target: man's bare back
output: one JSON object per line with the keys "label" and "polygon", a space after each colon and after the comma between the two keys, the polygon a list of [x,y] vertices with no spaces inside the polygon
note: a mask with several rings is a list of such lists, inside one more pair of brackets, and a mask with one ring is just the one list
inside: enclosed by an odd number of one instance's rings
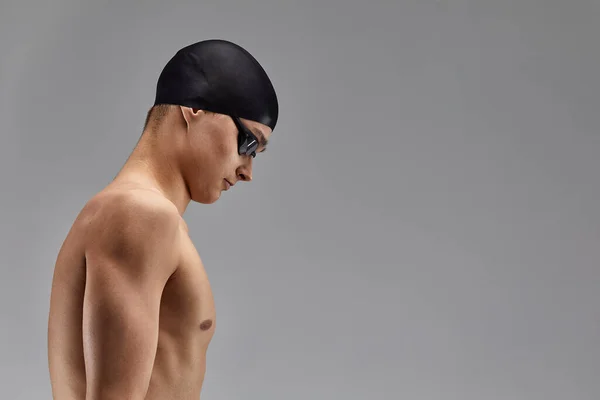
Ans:
{"label": "man's bare back", "polygon": [[186,226],[173,204],[157,192],[145,188],[108,188],[90,200],[77,217],[58,255],[52,288],[49,322],[49,363],[54,400],[125,399],[124,393],[134,399],[199,399],[205,372],[206,352],[215,328],[216,319],[213,297],[204,267],[188,235]]}

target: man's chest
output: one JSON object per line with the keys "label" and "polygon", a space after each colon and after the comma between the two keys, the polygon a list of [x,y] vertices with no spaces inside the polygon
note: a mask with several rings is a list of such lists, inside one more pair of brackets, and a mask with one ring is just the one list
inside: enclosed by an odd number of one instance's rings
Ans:
{"label": "man's chest", "polygon": [[185,331],[189,329],[206,332],[215,330],[216,315],[213,295],[206,271],[198,253],[190,240],[186,239],[182,244],[180,264],[165,286],[161,302],[161,325],[166,324],[173,328]]}

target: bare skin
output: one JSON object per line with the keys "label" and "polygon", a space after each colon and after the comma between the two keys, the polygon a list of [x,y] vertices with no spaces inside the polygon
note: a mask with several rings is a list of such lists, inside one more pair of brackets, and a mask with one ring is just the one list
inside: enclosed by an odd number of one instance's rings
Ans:
{"label": "bare skin", "polygon": [[[174,105],[165,120],[148,127],[126,164],[113,181],[86,204],[77,217],[58,254],[52,287],[48,329],[49,365],[54,400],[130,400],[199,399],[205,374],[207,350],[216,328],[216,315],[212,292],[204,266],[188,234],[187,226],[182,217],[189,202],[214,203],[229,184],[252,179],[252,158],[237,153],[237,130],[229,117]],[[269,128],[256,122],[241,120],[251,129],[260,131],[265,140],[271,133]]]}

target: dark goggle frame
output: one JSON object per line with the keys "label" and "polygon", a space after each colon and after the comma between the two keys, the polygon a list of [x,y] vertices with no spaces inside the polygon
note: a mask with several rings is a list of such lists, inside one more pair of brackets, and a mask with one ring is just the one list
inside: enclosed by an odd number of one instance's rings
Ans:
{"label": "dark goggle frame", "polygon": [[259,145],[258,138],[246,127],[244,125],[239,118],[235,116],[231,116],[238,130],[238,153],[241,155],[247,155],[252,157],[256,157],[256,151]]}

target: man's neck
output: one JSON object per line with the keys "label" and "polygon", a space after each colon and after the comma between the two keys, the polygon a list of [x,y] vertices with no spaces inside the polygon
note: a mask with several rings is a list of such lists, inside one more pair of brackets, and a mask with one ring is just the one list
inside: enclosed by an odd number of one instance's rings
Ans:
{"label": "man's neck", "polygon": [[167,156],[157,151],[152,151],[153,146],[148,146],[141,142],[136,147],[113,181],[113,185],[130,184],[159,192],[176,206],[180,214],[183,215],[190,201],[190,196],[189,191],[181,174],[177,166],[170,162]]}

